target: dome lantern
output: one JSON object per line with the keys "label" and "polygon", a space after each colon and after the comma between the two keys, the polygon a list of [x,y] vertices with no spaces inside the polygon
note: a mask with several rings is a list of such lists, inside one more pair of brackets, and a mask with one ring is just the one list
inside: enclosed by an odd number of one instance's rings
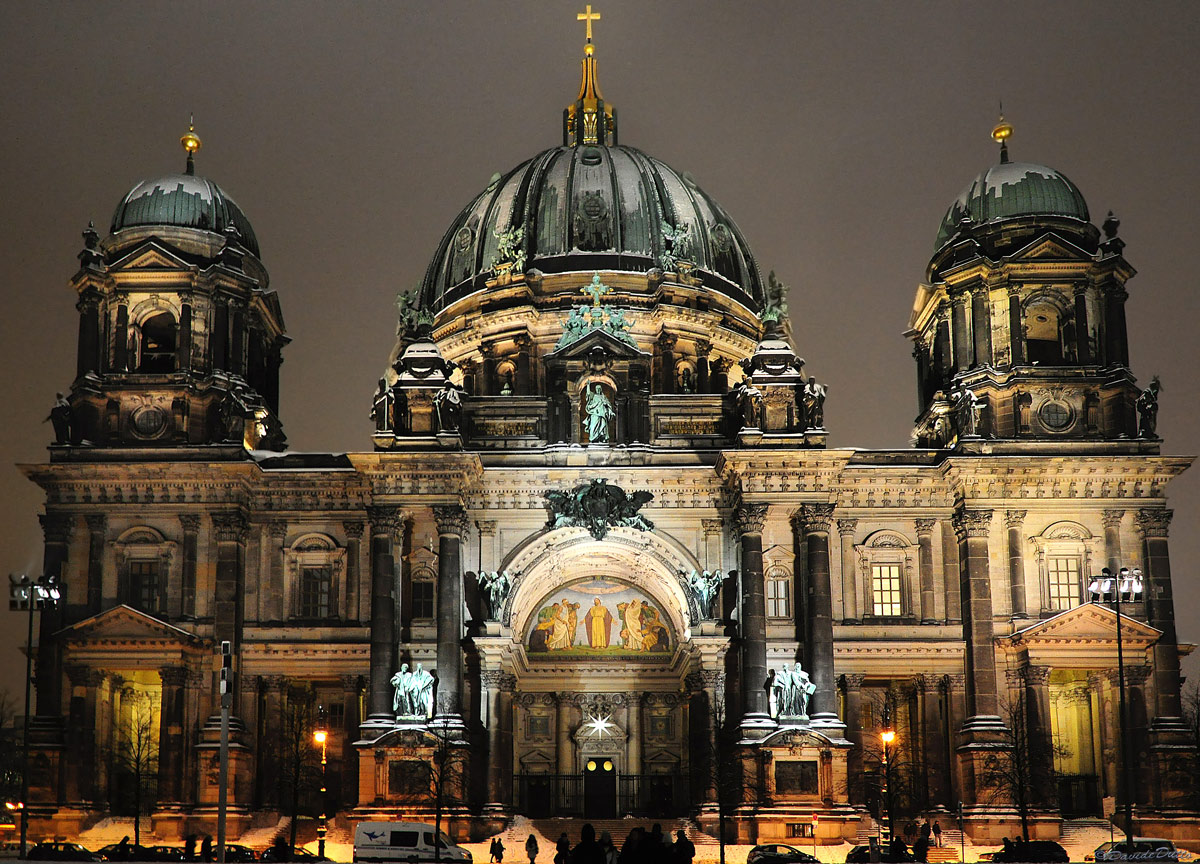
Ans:
{"label": "dome lantern", "polygon": [[599,145],[608,146],[617,144],[617,120],[615,111],[611,105],[605,101],[599,89],[596,74],[595,46],[592,41],[592,22],[600,19],[600,13],[593,12],[590,3],[584,12],[577,15],[577,20],[586,22],[586,36],[579,94],[574,102],[563,111],[563,145],[573,147],[581,145],[590,146]]}

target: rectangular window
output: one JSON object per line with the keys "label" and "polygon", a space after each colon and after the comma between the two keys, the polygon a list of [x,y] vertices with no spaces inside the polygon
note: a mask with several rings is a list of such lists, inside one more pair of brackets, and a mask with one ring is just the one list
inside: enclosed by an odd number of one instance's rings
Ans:
{"label": "rectangular window", "polygon": [[775,764],[776,792],[780,795],[815,795],[819,793],[818,774],[818,766],[816,761],[780,761]]}
{"label": "rectangular window", "polygon": [[344,703],[333,702],[329,706],[329,725],[331,729],[344,729],[345,725],[345,708]]}
{"label": "rectangular window", "polygon": [[159,601],[159,562],[155,560],[134,560],[129,563],[129,598],[132,605],[143,611],[153,613],[158,611]]}
{"label": "rectangular window", "polygon": [[430,619],[435,617],[434,582],[421,580],[412,582],[412,619]]}
{"label": "rectangular window", "polygon": [[1050,609],[1057,611],[1065,611],[1079,605],[1080,589],[1080,565],[1078,557],[1051,557],[1047,559],[1049,602]]}
{"label": "rectangular window", "polygon": [[303,618],[323,619],[330,617],[330,605],[331,571],[329,567],[304,567],[301,572],[299,616]]}
{"label": "rectangular window", "polygon": [[879,617],[900,617],[903,613],[901,573],[901,565],[897,563],[871,564],[871,578],[873,614]]}
{"label": "rectangular window", "polygon": [[791,617],[790,598],[790,587],[787,579],[767,579],[766,586],[767,611],[768,617],[787,618]]}

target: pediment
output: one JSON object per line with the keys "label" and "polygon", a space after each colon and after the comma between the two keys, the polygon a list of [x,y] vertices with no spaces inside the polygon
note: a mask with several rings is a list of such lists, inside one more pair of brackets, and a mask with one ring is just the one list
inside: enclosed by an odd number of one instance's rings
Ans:
{"label": "pediment", "polygon": [[61,631],[59,635],[68,643],[158,643],[167,642],[189,646],[199,644],[202,640],[196,636],[127,605],[120,605],[74,624]]}
{"label": "pediment", "polygon": [[[1033,646],[1069,642],[1116,643],[1117,625],[1116,613],[1109,607],[1096,603],[1086,603],[1015,632],[1009,639],[1013,645]],[[1121,614],[1121,641],[1131,648],[1142,649],[1154,644],[1162,634],[1159,630],[1145,623]]]}
{"label": "pediment", "polygon": [[131,252],[110,266],[110,271],[155,269],[162,270],[192,270],[192,265],[175,254],[164,246],[152,240],[139,246]]}
{"label": "pediment", "polygon": [[583,336],[561,349],[547,355],[547,359],[564,360],[584,358],[596,348],[601,348],[607,355],[620,359],[649,359],[650,354],[624,342],[605,330],[593,329]]}
{"label": "pediment", "polygon": [[1047,233],[1008,256],[1009,260],[1013,262],[1036,260],[1090,260],[1091,256],[1086,251],[1053,233]]}

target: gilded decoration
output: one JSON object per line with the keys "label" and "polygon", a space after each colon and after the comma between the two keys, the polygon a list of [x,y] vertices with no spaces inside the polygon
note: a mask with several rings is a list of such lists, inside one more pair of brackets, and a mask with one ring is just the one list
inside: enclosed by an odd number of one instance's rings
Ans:
{"label": "gilded decoration", "polygon": [[649,596],[632,586],[608,577],[597,576],[559,588],[546,598],[532,623],[526,642],[531,659],[590,659],[601,658],[624,659],[669,655],[674,643],[667,618]]}

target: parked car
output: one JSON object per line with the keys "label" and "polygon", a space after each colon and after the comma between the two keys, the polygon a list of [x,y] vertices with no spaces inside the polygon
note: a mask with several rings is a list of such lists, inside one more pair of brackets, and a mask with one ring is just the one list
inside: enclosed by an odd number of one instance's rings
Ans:
{"label": "parked car", "polygon": [[102,859],[79,844],[67,842],[42,842],[27,850],[27,860],[36,861],[73,861],[94,862]]}
{"label": "parked car", "polygon": [[152,860],[159,862],[178,862],[186,860],[186,856],[182,847],[177,847],[165,845],[157,845],[149,847],[150,853],[154,856]]}
{"label": "parked car", "polygon": [[820,861],[809,853],[804,852],[794,847],[782,844],[762,844],[754,847],[747,856],[746,864],[815,864]]}
{"label": "parked car", "polygon": [[1048,864],[1067,864],[1070,859],[1064,848],[1054,841],[1026,841],[1020,840],[1010,841],[1006,838],[1002,849],[992,853],[986,853],[980,856],[980,861],[989,860],[998,864]]}
{"label": "parked car", "polygon": [[[869,845],[860,845],[852,848],[845,858],[847,864],[868,864],[871,860],[871,849]],[[879,861],[888,864],[905,864],[905,862],[913,862],[917,860],[907,851],[898,854],[881,846]]]}
{"label": "parked car", "polygon": [[158,858],[150,847],[126,843],[108,844],[97,851],[98,860],[120,862],[149,862],[163,860]]}
{"label": "parked car", "polygon": [[227,844],[225,848],[225,862],[253,862],[259,860],[259,854],[253,849],[246,846],[234,844]]}
{"label": "parked car", "polygon": [[[265,862],[289,861],[294,862],[310,862],[329,861],[328,857],[322,857],[302,847],[295,847],[286,858],[280,857],[276,846],[270,846],[262,852],[259,860]],[[285,846],[284,852],[288,851]]]}
{"label": "parked car", "polygon": [[1085,857],[1085,862],[1124,861],[1170,861],[1189,862],[1194,861],[1196,855],[1187,850],[1177,849],[1171,840],[1159,838],[1134,838],[1132,845],[1126,841],[1111,841],[1103,843]]}

